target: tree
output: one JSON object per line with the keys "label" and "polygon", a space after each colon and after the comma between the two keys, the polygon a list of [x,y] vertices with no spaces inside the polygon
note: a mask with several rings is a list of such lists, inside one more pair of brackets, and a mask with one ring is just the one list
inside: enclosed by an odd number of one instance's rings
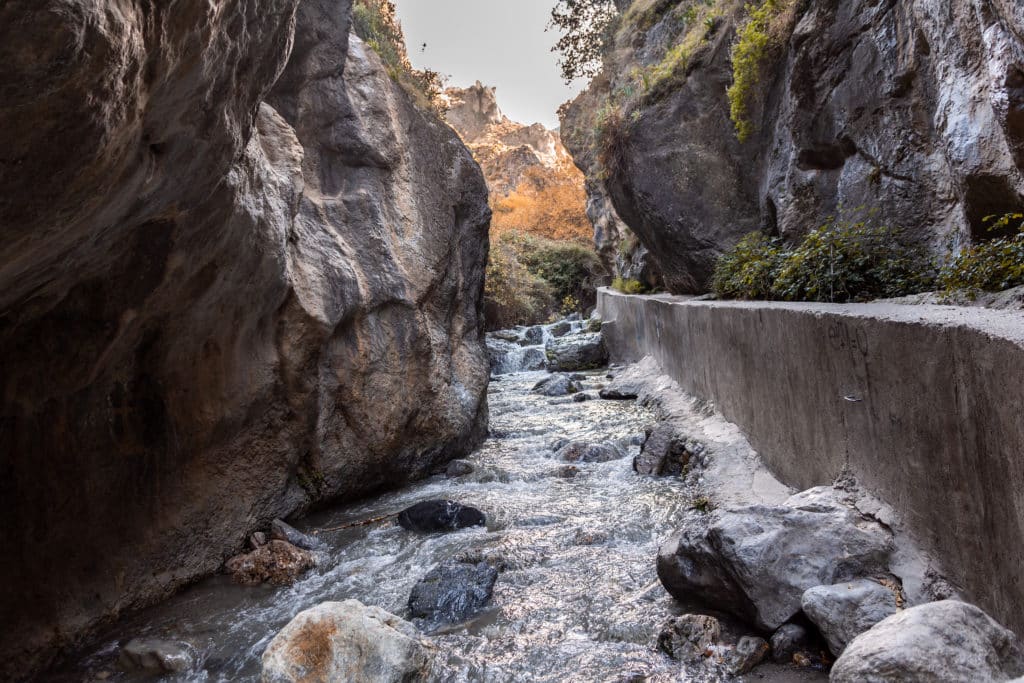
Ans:
{"label": "tree", "polygon": [[559,64],[563,77],[567,83],[581,77],[590,78],[597,74],[600,69],[605,46],[610,42],[618,14],[614,0],[558,0],[552,10],[549,27],[559,30],[562,35],[552,50],[560,54]]}

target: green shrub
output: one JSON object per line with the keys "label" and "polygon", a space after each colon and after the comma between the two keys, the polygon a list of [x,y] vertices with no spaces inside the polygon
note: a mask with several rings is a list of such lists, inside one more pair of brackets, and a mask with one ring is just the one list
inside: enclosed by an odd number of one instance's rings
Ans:
{"label": "green shrub", "polygon": [[522,263],[514,246],[499,240],[492,246],[486,272],[484,300],[484,314],[487,328],[491,330],[502,329],[539,322],[546,320],[554,306],[555,299],[551,286],[541,278],[532,272]]}
{"label": "green shrub", "polygon": [[972,298],[982,291],[994,292],[1024,285],[1024,214],[1017,213],[986,218],[986,222],[991,223],[990,231],[1002,234],[1016,227],[1016,234],[985,241],[966,249],[956,256],[941,272],[940,284],[947,293],[964,292]]}
{"label": "green shrub", "polygon": [[934,264],[924,247],[907,243],[901,231],[859,220],[834,219],[809,233],[797,247],[786,254],[779,268],[772,287],[774,298],[791,301],[855,302],[903,296],[928,291],[934,288],[936,277]]}
{"label": "green shrub", "polygon": [[643,294],[647,292],[647,287],[640,281],[633,279],[625,279],[621,277],[614,277],[611,287],[621,293],[633,295]]}
{"label": "green shrub", "polygon": [[759,5],[751,3],[746,6],[748,19],[738,31],[737,40],[732,49],[733,82],[728,91],[731,118],[734,123],[739,141],[744,142],[757,130],[751,118],[752,101],[763,81],[765,64],[778,52],[788,39],[794,23],[797,0],[765,0]]}
{"label": "green shrub", "polygon": [[744,237],[732,249],[721,256],[717,262],[712,281],[712,289],[720,298],[739,299],[767,299],[772,298],[774,280],[786,255],[780,240],[770,238],[759,232],[753,232]]}

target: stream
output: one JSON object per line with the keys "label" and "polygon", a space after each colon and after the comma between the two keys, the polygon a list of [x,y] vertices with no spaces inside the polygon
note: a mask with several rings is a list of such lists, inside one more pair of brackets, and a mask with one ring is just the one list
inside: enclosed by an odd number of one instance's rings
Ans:
{"label": "stream", "polygon": [[[198,655],[199,665],[187,673],[163,678],[170,681],[239,681],[259,679],[261,654],[275,634],[297,613],[320,602],[353,599],[408,617],[407,603],[412,585],[436,564],[457,556],[498,560],[503,568],[495,588],[492,607],[473,622],[431,637],[441,653],[439,681],[590,681],[705,680],[699,670],[689,673],[655,648],[659,627],[667,616],[685,611],[659,586],[654,560],[660,542],[688,515],[695,494],[680,477],[639,477],[630,466],[653,414],[636,403],[544,397],[530,392],[546,372],[520,372],[495,378],[490,387],[491,436],[471,458],[475,472],[456,480],[438,476],[362,503],[315,514],[298,525],[301,530],[319,535],[330,547],[315,568],[290,587],[241,587],[224,576],[210,577],[168,601],[119,622],[102,641],[56,680],[152,680],[123,670],[116,661],[119,645],[134,637],[164,638],[188,643]],[[488,525],[447,534],[419,535],[403,530],[390,520],[340,531],[331,528],[395,513],[417,502],[444,497],[485,510]],[[571,468],[555,459],[551,444],[561,438],[616,443],[628,456],[605,463],[574,463]],[[587,373],[583,385],[592,390],[605,380],[605,371]]]}

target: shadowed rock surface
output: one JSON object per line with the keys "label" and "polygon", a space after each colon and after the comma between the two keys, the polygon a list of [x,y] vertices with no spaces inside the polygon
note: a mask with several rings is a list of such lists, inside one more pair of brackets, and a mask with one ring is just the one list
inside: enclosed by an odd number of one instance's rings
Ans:
{"label": "shadowed rock surface", "polygon": [[[801,4],[779,55],[762,60],[763,72],[751,96],[753,136],[740,144],[730,117],[726,90],[734,80],[730,52],[745,3],[725,4],[723,16],[694,28],[684,19],[693,2],[672,1],[646,5],[623,23],[602,72],[562,117],[562,138],[588,177],[588,191],[605,224],[621,217],[657,261],[670,291],[695,294],[705,290],[717,256],[745,233],[760,228],[774,235],[800,236],[843,207],[878,209],[878,221],[908,229],[912,236],[937,248],[986,236],[983,217],[1022,209],[1024,200],[1024,12],[1011,0],[881,2],[828,0]],[[681,68],[663,83],[646,91],[635,74],[657,68],[692,29],[694,45]],[[604,107],[611,96],[619,98],[609,115]],[[628,241],[608,239],[617,248]]]}
{"label": "shadowed rock surface", "polygon": [[841,654],[849,642],[881,621],[897,612],[896,596],[892,590],[874,581],[863,579],[829,586],[819,586],[807,590],[802,597],[802,610],[818,628],[825,637],[833,654],[837,656]]}
{"label": "shadowed rock surface", "polygon": [[454,132],[435,118],[416,109],[362,42],[349,38],[348,0],[234,0],[33,2],[14,0],[0,6],[0,125],[5,142],[0,158],[0,494],[5,521],[0,539],[10,554],[0,573],[0,610],[11,629],[0,648],[0,672],[30,672],[42,648],[65,645],[105,617],[151,602],[221,565],[253,529],[322,501],[359,495],[417,478],[474,447],[486,434],[487,363],[479,319],[489,213],[483,176]]}
{"label": "shadowed rock surface", "polygon": [[482,526],[486,524],[486,517],[480,510],[448,500],[433,500],[419,503],[404,510],[398,515],[398,524],[404,529],[421,533],[429,533],[451,531],[474,526]]}

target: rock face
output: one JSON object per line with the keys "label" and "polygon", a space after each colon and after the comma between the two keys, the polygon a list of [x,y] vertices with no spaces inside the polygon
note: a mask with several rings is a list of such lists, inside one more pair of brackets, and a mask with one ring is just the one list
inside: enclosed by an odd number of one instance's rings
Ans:
{"label": "rock face", "polygon": [[837,500],[831,488],[824,487],[797,494],[780,506],[759,505],[716,511],[711,514],[706,530],[687,529],[671,537],[660,549],[657,563],[659,577],[668,591],[681,600],[699,599],[711,606],[729,611],[767,631],[773,631],[799,613],[804,592],[811,588],[885,571],[892,548],[892,533]]}
{"label": "rock face", "polygon": [[409,683],[426,680],[430,670],[432,654],[413,625],[376,607],[368,607],[355,600],[324,603],[300,613],[271,641],[263,655],[261,680],[265,683],[282,683],[344,681],[379,681],[383,683]]}
{"label": "rock face", "polygon": [[528,170],[533,169],[546,175],[559,176],[579,185],[584,184],[582,174],[574,168],[570,155],[563,145],[558,132],[549,130],[540,124],[526,125],[512,121],[499,109],[495,88],[478,83],[467,88],[449,88],[445,93],[448,106],[446,119],[464,140],[481,166],[491,192],[499,197],[508,195],[520,186]]}
{"label": "rock face", "polygon": [[474,447],[485,435],[487,364],[479,320],[489,217],[486,183],[464,146],[445,124],[416,109],[388,77],[376,56],[349,34],[348,0],[186,0],[174,4],[105,0],[68,3],[15,0],[0,7],[0,131],[0,428],[0,494],[5,520],[0,539],[11,554],[0,570],[0,610],[14,635],[0,645],[0,674],[31,671],[41,649],[65,644],[103,617],[147,603],[220,566],[252,530],[318,501],[353,496],[415,478]]}
{"label": "rock face", "polygon": [[960,602],[947,600],[918,606],[891,616],[854,640],[834,665],[829,679],[834,683],[883,683],[887,681],[928,681],[938,683],[953,683],[961,681],[1006,681],[1024,675],[1024,649],[1018,638],[1010,631],[1001,626],[977,607]]}
{"label": "rock face", "polygon": [[802,599],[802,609],[827,640],[831,651],[836,656],[841,655],[849,642],[881,621],[897,612],[896,597],[892,590],[874,581],[862,579],[829,586],[820,586],[806,590]]}
{"label": "rock face", "polygon": [[[562,135],[587,178],[593,205],[611,205],[657,259],[669,289],[679,293],[704,292],[716,257],[746,232],[758,229],[789,237],[802,235],[844,206],[878,209],[877,220],[904,228],[937,248],[986,236],[983,217],[1024,207],[1024,15],[1016,2],[991,0],[886,2],[833,0],[801,4],[777,57],[767,61],[752,101],[753,136],[740,144],[730,120],[726,91],[733,79],[730,49],[744,15],[740,2],[713,21],[686,22],[691,2],[664,2],[626,15],[602,74],[567,111],[562,122]],[[649,86],[679,45],[691,44],[683,65],[656,86]],[[593,117],[612,99],[611,112],[600,127]]]}

